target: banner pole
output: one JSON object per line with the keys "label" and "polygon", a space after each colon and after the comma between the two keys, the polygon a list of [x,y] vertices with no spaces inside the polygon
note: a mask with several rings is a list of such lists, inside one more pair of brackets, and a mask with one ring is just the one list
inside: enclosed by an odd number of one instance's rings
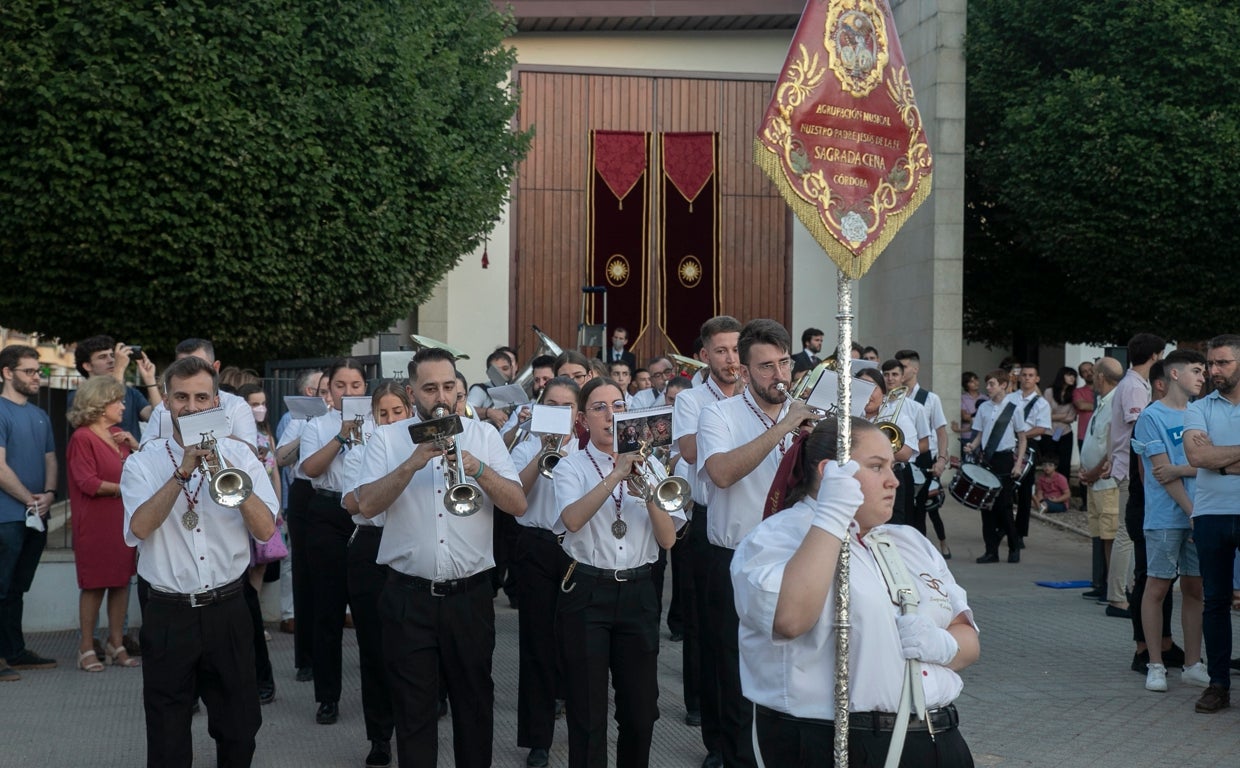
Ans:
{"label": "banner pole", "polygon": [[[849,707],[850,695],[849,687],[850,581],[850,554],[849,537],[842,541],[838,562],[834,623],[836,631],[834,766],[848,766]],[[851,351],[854,316],[853,311],[852,281],[842,269],[837,271],[838,331],[837,360],[841,363],[838,387],[839,417],[837,456],[840,463],[846,463],[850,457],[851,427]]]}

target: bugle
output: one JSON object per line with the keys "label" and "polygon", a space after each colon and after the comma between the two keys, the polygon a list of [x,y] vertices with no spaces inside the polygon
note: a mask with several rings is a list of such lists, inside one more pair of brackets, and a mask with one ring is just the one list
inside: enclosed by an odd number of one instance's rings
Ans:
{"label": "bugle", "polygon": [[253,484],[251,478],[244,472],[236,468],[227,467],[217,440],[212,432],[201,433],[201,440],[198,447],[211,453],[200,458],[200,469],[208,481],[208,491],[211,499],[221,506],[229,508],[239,507],[253,493]]}
{"label": "bugle", "polygon": [[[902,386],[893,389],[887,394],[873,422],[888,439],[892,447],[893,453],[899,452],[905,444],[905,436],[897,421],[908,392],[907,387]],[[890,414],[886,414],[888,410],[892,410]]]}
{"label": "bugle", "polygon": [[532,396],[533,374],[533,361],[538,357],[545,355],[556,357],[563,353],[563,349],[535,325],[530,325],[539,342],[539,347],[529,358],[526,364],[518,373],[513,382],[523,388],[527,395]]}
{"label": "bugle", "polygon": [[442,431],[433,441],[442,450],[454,452],[455,462],[445,461],[444,468],[446,489],[443,504],[447,511],[455,516],[462,517],[471,516],[481,509],[481,489],[467,482],[464,476],[463,461],[459,442],[452,435],[461,433],[460,417],[449,413],[448,409],[439,405],[432,412],[432,420],[447,423],[453,420],[457,423]]}
{"label": "bugle", "polygon": [[694,358],[670,353],[666,356],[675,363],[677,367],[677,374],[692,378],[693,375],[708,367],[708,364]]}
{"label": "bugle", "polygon": [[654,503],[664,511],[670,513],[684,508],[692,501],[691,490],[687,482],[682,478],[670,475],[666,466],[662,461],[654,457],[651,449],[644,446],[639,452],[642,458],[641,464],[635,464],[631,481],[641,496]]}
{"label": "bugle", "polygon": [[543,447],[537,458],[537,464],[540,475],[548,479],[552,478],[554,470],[563,456],[559,449],[564,436],[560,435],[543,435]]}

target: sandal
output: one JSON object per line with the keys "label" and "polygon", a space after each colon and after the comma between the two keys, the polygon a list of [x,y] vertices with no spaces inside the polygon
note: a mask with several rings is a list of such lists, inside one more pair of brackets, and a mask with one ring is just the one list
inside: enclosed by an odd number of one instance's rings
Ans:
{"label": "sandal", "polygon": [[131,668],[140,666],[140,662],[130,657],[123,645],[119,648],[115,647],[109,642],[105,645],[105,653],[108,663],[112,664],[116,666]]}
{"label": "sandal", "polygon": [[[100,662],[94,650],[79,651],[77,665],[80,670],[93,673],[104,672],[104,664]],[[93,661],[87,661],[87,659],[93,659]]]}

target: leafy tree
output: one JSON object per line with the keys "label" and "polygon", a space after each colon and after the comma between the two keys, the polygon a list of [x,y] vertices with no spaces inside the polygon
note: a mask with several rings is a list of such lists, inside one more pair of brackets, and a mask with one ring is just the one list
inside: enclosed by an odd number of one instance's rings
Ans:
{"label": "leafy tree", "polygon": [[72,3],[7,0],[0,5],[0,275],[0,324],[70,340],[105,332],[167,351],[183,336],[210,336],[236,361],[256,362],[268,357],[332,353],[383,329],[424,300],[444,274],[479,243],[497,218],[529,138],[511,129],[517,101],[506,85],[515,54],[501,44],[511,25],[487,0],[84,0]]}
{"label": "leafy tree", "polygon": [[1156,0],[1092,3],[1063,0],[973,0],[969,4],[967,62],[965,328],[970,339],[1001,345],[1040,338],[1042,342],[1123,341],[1136,330],[1158,331],[1171,338],[1200,338],[1235,328],[1233,287],[1240,281],[1240,259],[1231,227],[1240,193],[1240,74],[1233,46],[1240,32],[1240,5],[1228,0]]}

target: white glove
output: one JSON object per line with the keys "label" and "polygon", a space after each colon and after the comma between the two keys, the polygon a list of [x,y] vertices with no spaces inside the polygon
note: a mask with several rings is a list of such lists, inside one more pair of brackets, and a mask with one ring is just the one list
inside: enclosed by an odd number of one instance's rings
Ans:
{"label": "white glove", "polygon": [[959,649],[958,642],[947,630],[938,627],[926,616],[919,614],[902,614],[895,617],[901,641],[903,654],[906,659],[916,659],[933,664],[946,665],[955,657]]}
{"label": "white glove", "polygon": [[816,500],[816,511],[810,524],[843,541],[846,537],[849,526],[864,498],[859,481],[854,476],[860,467],[854,460],[842,465],[833,460],[827,462]]}

